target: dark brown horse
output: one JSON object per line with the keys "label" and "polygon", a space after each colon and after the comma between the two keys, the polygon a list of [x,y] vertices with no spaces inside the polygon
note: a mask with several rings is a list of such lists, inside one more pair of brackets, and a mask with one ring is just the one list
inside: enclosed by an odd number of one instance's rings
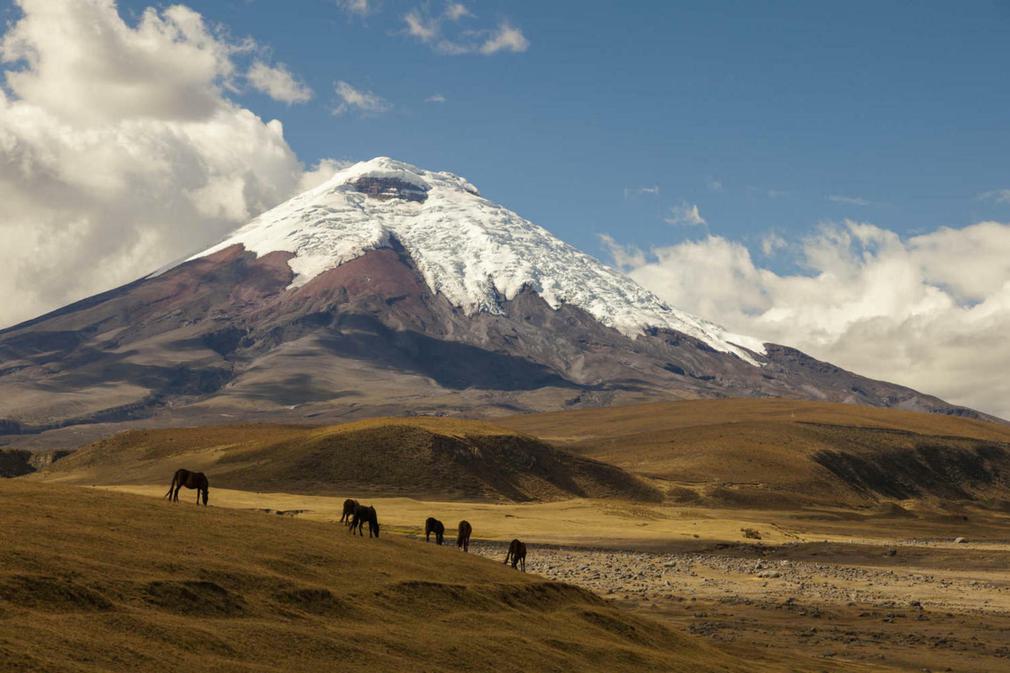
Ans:
{"label": "dark brown horse", "polygon": [[356,529],[359,535],[363,536],[363,526],[367,522],[369,530],[369,537],[379,538],[379,525],[375,508],[371,506],[366,507],[359,504],[355,506],[351,520],[349,529],[352,536]]}
{"label": "dark brown horse", "polygon": [[340,521],[346,525],[350,525],[354,513],[355,507],[357,507],[359,503],[353,499],[346,499],[343,504],[343,509]]}
{"label": "dark brown horse", "polygon": [[426,542],[430,542],[430,536],[433,532],[436,537],[436,542],[439,546],[443,544],[444,534],[445,528],[443,523],[433,517],[427,517],[425,524],[425,534]]}
{"label": "dark brown horse", "polygon": [[504,564],[508,564],[511,559],[512,568],[517,568],[517,564],[521,566],[522,572],[525,572],[526,544],[517,539],[513,539],[509,546]]}
{"label": "dark brown horse", "polygon": [[209,481],[205,474],[201,472],[194,472],[184,469],[180,469],[175,472],[169,489],[165,497],[171,501],[178,502],[179,498],[178,495],[181,488],[184,487],[197,490],[197,504],[200,504],[201,496],[204,505],[207,506],[209,494]]}
{"label": "dark brown horse", "polygon": [[457,547],[463,549],[464,552],[468,552],[469,543],[472,532],[472,526],[468,521],[464,520],[459,522],[457,530]]}

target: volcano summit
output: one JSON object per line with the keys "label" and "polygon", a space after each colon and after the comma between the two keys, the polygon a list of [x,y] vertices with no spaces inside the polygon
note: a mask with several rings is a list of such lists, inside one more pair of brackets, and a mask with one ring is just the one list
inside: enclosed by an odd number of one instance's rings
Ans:
{"label": "volcano summit", "polygon": [[347,167],[323,184],[264,213],[225,240],[168,269],[0,332],[0,431],[23,435],[85,425],[129,422],[323,421],[380,414],[494,414],[662,399],[739,396],[770,396],[837,401],[975,416],[979,414],[900,386],[866,379],[782,346],[736,334],[668,305],[630,280],[509,210],[486,199],[468,181],[448,173],[427,171],[385,157]]}

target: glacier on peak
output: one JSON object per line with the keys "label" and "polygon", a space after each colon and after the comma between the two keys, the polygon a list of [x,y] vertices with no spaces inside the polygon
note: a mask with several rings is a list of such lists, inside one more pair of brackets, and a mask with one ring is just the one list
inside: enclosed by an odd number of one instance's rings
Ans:
{"label": "glacier on peak", "polygon": [[[431,172],[383,156],[345,168],[323,183],[263,213],[218,244],[189,258],[194,260],[239,243],[258,256],[279,250],[294,254],[288,262],[295,276],[291,287],[301,286],[320,274],[375,249],[389,246],[394,238],[405,248],[430,289],[470,314],[480,311],[500,313],[500,299],[511,300],[527,285],[555,309],[566,303],[581,308],[602,323],[634,338],[648,328],[669,328],[699,339],[718,351],[734,354],[752,364],[759,365],[753,354],[766,352],[763,343],[754,338],[733,334],[717,325],[669,306],[626,276],[553,236],[547,230],[484,198],[469,181],[447,172]],[[393,191],[375,199],[375,183]],[[415,196],[394,197],[397,184]],[[373,193],[357,188],[368,183]]]}

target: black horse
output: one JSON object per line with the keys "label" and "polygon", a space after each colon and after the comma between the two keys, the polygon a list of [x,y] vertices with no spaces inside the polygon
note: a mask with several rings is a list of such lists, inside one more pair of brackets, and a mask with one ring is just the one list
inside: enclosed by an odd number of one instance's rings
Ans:
{"label": "black horse", "polygon": [[200,504],[201,496],[204,505],[207,506],[209,494],[209,481],[205,474],[201,472],[194,472],[184,469],[180,469],[175,472],[169,489],[165,497],[171,501],[178,502],[179,498],[178,495],[181,488],[184,487],[197,490],[197,504]]}
{"label": "black horse", "polygon": [[436,537],[436,542],[439,546],[443,544],[444,534],[445,528],[443,523],[433,517],[427,517],[425,524],[425,534],[426,542],[430,542],[430,536],[433,532]]}
{"label": "black horse", "polygon": [[343,509],[340,521],[346,525],[350,525],[355,509],[359,503],[353,499],[346,499],[343,504]]}
{"label": "black horse", "polygon": [[523,573],[525,572],[526,544],[517,539],[513,539],[509,546],[504,564],[508,564],[511,559],[511,564],[514,569],[520,564]]}
{"label": "black horse", "polygon": [[379,538],[379,525],[375,508],[371,506],[366,507],[359,504],[355,506],[351,519],[349,529],[352,536],[356,530],[363,537],[363,526],[367,522],[369,530],[369,537]]}
{"label": "black horse", "polygon": [[463,549],[464,552],[468,552],[469,543],[472,532],[472,526],[468,521],[464,520],[459,522],[457,530],[457,547]]}

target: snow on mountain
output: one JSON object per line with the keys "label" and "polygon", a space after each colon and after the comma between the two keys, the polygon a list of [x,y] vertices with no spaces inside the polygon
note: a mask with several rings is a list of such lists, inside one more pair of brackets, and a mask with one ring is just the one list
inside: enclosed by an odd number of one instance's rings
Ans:
{"label": "snow on mountain", "polygon": [[547,230],[486,199],[468,181],[446,172],[431,172],[383,156],[345,168],[323,184],[267,211],[215,246],[193,256],[194,260],[238,243],[257,255],[286,250],[295,256],[288,262],[296,276],[291,286],[301,286],[320,274],[376,248],[387,247],[394,238],[406,249],[429,287],[468,313],[482,311],[500,313],[502,301],[512,299],[525,285],[533,289],[554,309],[565,303],[581,308],[601,322],[633,338],[648,327],[669,328],[695,337],[721,352],[732,353],[752,364],[758,364],[750,351],[765,354],[764,345],[756,339],[730,333],[719,326],[669,306],[630,279],[553,236]]}

